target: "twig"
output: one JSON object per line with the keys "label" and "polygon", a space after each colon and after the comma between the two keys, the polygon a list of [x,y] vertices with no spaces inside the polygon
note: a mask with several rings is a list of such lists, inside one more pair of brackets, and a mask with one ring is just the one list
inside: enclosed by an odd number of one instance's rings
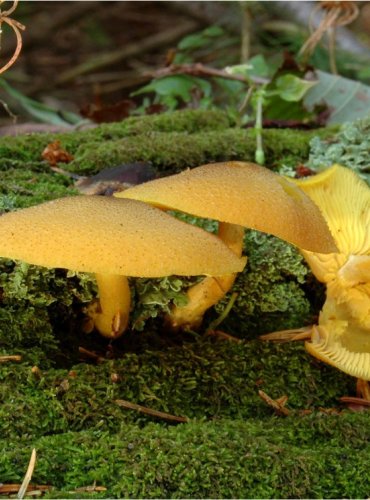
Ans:
{"label": "twig", "polygon": [[10,361],[14,361],[19,362],[22,360],[22,356],[20,355],[3,355],[5,356],[0,356],[0,363],[4,363]]}
{"label": "twig", "polygon": [[124,400],[115,400],[115,403],[122,407],[129,409],[135,410],[142,413],[156,417],[166,420],[181,423],[186,423],[189,421],[189,417],[177,416],[173,415],[153,409]]}
{"label": "twig", "polygon": [[[17,483],[9,483],[7,484],[0,484],[0,495],[5,495],[14,494],[18,492],[20,488],[21,485]],[[26,492],[30,495],[30,493],[36,491],[45,492],[51,489],[53,487],[49,485],[39,485],[29,484],[28,488],[27,488]]]}
{"label": "twig", "polygon": [[74,492],[86,492],[90,493],[95,492],[102,492],[107,490],[107,488],[103,486],[97,486],[96,484],[96,480],[95,482],[94,480],[93,485],[83,487],[79,487],[74,490]]}
{"label": "twig", "polygon": [[239,81],[248,85],[253,81],[255,83],[268,83],[268,79],[256,77],[251,77],[250,80],[239,74],[234,74],[227,71],[227,69],[218,69],[208,66],[206,66],[201,63],[195,63],[193,64],[184,64],[176,65],[174,64],[164,68],[161,68],[149,74],[153,78],[160,78],[166,76],[180,74],[185,74],[195,76],[214,77],[218,77],[231,80]]}
{"label": "twig", "polygon": [[127,44],[119,50],[102,53],[90,59],[74,68],[63,73],[57,78],[56,83],[60,84],[68,82],[79,76],[119,62],[127,58],[132,57],[144,52],[155,49],[173,42],[190,32],[194,31],[198,27],[198,23],[193,21],[186,21],[177,26],[169,28],[168,30],[157,33],[134,43]]}
{"label": "twig", "polygon": [[205,331],[205,336],[210,336],[215,337],[215,338],[229,341],[237,343],[242,343],[242,339],[235,337],[220,330],[207,329],[206,333]]}
{"label": "twig", "polygon": [[98,364],[106,361],[106,359],[104,357],[100,356],[95,353],[84,348],[80,346],[78,349],[80,353],[91,359],[95,360]]}
{"label": "twig", "polygon": [[13,30],[15,32],[17,43],[14,53],[10,59],[5,65],[0,68],[0,74],[6,71],[15,62],[18,57],[22,47],[22,36],[19,30],[24,30],[25,26],[17,21],[8,16],[13,13],[16,8],[18,4],[18,0],[14,0],[12,7],[6,11],[2,12],[0,9],[0,36],[1,34],[1,24],[4,22],[10,26]]}
{"label": "twig", "polygon": [[283,396],[283,397],[276,400],[273,399],[267,395],[264,391],[260,390],[259,389],[258,393],[261,399],[267,403],[270,406],[280,415],[286,416],[290,415],[290,411],[286,408],[285,409],[285,405],[287,401],[287,396]]}
{"label": "twig", "polygon": [[19,499],[23,499],[28,487],[32,477],[36,462],[36,452],[35,447],[32,451],[31,456],[27,470],[24,479],[18,492],[17,497]]}
{"label": "twig", "polygon": [[347,404],[352,404],[357,405],[370,407],[370,401],[363,398],[357,397],[344,396],[339,398],[340,401]]}
{"label": "twig", "polygon": [[13,124],[16,124],[18,117],[18,116],[13,113],[10,109],[7,103],[1,99],[0,102],[0,103],[3,107],[11,119],[13,120]]}

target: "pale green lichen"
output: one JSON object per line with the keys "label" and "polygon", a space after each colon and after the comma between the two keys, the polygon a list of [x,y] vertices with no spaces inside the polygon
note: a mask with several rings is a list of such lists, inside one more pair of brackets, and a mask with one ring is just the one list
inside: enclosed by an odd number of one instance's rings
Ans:
{"label": "pale green lichen", "polygon": [[344,123],[338,133],[331,137],[326,138],[314,137],[310,142],[310,151],[308,165],[315,170],[320,171],[336,163],[351,168],[370,184],[370,143],[369,139],[370,129],[370,119],[361,119],[353,122]]}
{"label": "pale green lichen", "polygon": [[250,337],[276,330],[286,329],[304,326],[312,320],[312,314],[319,312],[317,301],[310,303],[310,292],[305,285],[309,271],[302,257],[296,248],[275,237],[254,231],[247,231],[245,238],[244,252],[248,257],[247,267],[238,277],[230,293],[215,306],[215,311],[221,313],[230,298],[231,293],[238,293],[237,297],[231,312],[224,321],[221,328],[235,335],[243,337]]}
{"label": "pale green lichen", "polygon": [[143,330],[147,321],[155,318],[169,312],[172,304],[179,306],[185,305],[187,302],[186,294],[184,290],[184,278],[173,276],[160,279],[148,279],[142,278],[129,280],[131,281],[132,298],[134,306],[132,315],[130,319],[132,329],[139,331]]}

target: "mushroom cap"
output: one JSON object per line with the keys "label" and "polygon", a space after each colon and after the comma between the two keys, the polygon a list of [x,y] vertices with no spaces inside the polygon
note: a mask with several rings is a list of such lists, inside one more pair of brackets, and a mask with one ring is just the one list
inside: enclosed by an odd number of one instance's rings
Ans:
{"label": "mushroom cap", "polygon": [[340,252],[345,254],[370,255],[370,189],[366,182],[350,169],[339,165],[335,165],[314,176],[294,181],[319,207],[332,233]]}
{"label": "mushroom cap", "polygon": [[303,249],[324,253],[335,252],[336,247],[327,225],[318,208],[305,193],[292,183],[268,169],[252,163],[238,162],[226,162],[205,165],[170,176],[141,184],[115,194],[117,197],[137,199],[162,208],[178,210],[201,217],[210,218],[223,222],[235,224],[269,233],[281,238]]}
{"label": "mushroom cap", "polygon": [[221,275],[241,271],[245,264],[245,258],[240,259],[215,236],[201,229],[181,221],[157,209],[139,201],[118,199],[107,197],[83,195],[58,199],[28,208],[5,214],[0,217],[0,256],[46,267],[63,268],[79,271],[141,277],[157,277],[175,274],[180,275]]}

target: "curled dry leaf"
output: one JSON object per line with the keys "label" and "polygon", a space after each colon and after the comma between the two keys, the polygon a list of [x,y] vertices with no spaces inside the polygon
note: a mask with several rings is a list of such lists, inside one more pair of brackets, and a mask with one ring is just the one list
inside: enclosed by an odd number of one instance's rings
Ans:
{"label": "curled dry leaf", "polygon": [[72,155],[62,148],[59,140],[49,143],[42,153],[42,158],[48,162],[50,166],[54,166],[58,163],[68,163],[74,159],[73,155]]}

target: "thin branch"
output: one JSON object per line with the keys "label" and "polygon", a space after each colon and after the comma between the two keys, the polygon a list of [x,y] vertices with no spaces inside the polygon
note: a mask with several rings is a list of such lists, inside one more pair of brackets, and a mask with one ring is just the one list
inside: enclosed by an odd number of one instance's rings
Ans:
{"label": "thin branch", "polygon": [[100,356],[95,353],[84,348],[80,346],[78,349],[80,353],[89,358],[97,362],[98,364],[101,363],[105,362],[106,360],[104,357]]}
{"label": "thin branch", "polygon": [[171,75],[182,74],[205,77],[218,77],[230,80],[239,81],[248,85],[253,81],[253,83],[268,83],[268,79],[253,77],[250,80],[239,74],[233,74],[223,69],[217,69],[212,67],[206,66],[201,63],[195,63],[193,64],[171,65],[167,67],[159,69],[149,74],[152,78],[159,78]]}
{"label": "thin branch", "polygon": [[[5,484],[0,484],[0,495],[7,495],[19,493],[18,492],[21,486],[21,484],[15,483],[9,483]],[[29,485],[26,491],[30,496],[32,492],[44,492],[48,491],[52,489],[52,486],[48,485],[39,485],[29,484]]]}
{"label": "thin branch", "polygon": [[352,404],[356,405],[369,407],[370,405],[370,401],[363,398],[346,396],[344,396],[339,398],[339,400],[343,403],[348,404]]}
{"label": "thin branch", "polygon": [[188,417],[178,416],[173,415],[153,409],[124,400],[115,400],[115,403],[120,406],[125,408],[130,409],[152,416],[160,418],[166,420],[179,423],[187,423],[190,419]]}

